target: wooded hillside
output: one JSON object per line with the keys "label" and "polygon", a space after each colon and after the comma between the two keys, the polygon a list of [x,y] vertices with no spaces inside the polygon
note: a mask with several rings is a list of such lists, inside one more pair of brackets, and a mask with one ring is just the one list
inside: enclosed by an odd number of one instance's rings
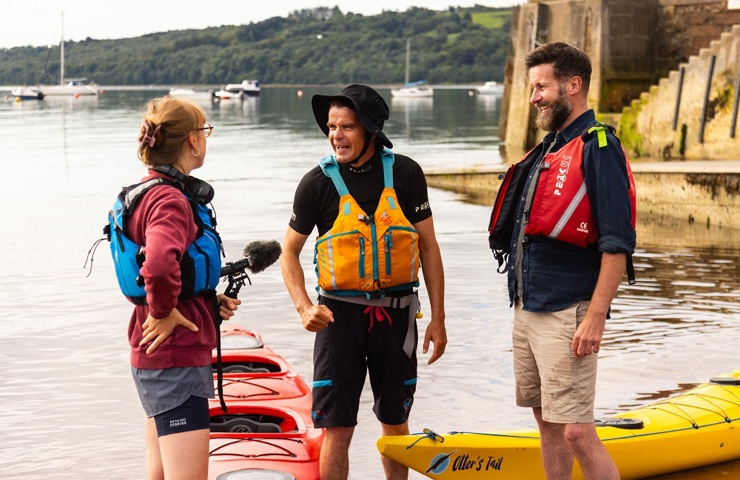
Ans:
{"label": "wooded hillside", "polygon": [[[511,8],[500,9],[478,6],[464,9],[451,7],[443,12],[415,7],[404,12],[387,11],[373,17],[343,12],[338,8],[322,8],[294,11],[287,17],[277,17],[246,25],[166,32],[119,40],[87,40],[65,43],[65,78],[84,77],[101,85],[156,85],[237,83],[244,79],[258,79],[264,84],[339,84],[358,83],[381,84],[403,83],[405,74],[406,39],[411,38],[411,81],[424,80],[432,84],[474,83],[492,80],[502,81],[509,44]],[[0,84],[8,85],[46,83],[59,83],[60,51],[58,45],[51,48],[21,47],[0,50]]]}

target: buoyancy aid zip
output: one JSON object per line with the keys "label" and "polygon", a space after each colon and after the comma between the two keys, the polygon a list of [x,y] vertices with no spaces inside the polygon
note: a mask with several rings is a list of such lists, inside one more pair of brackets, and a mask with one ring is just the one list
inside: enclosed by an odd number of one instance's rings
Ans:
{"label": "buoyancy aid zip", "polygon": [[372,252],[373,250],[373,280],[375,285],[379,285],[379,265],[378,252],[377,231],[377,227],[375,223],[372,215],[366,216],[366,220],[369,224],[371,229],[371,238],[373,245]]}
{"label": "buoyancy aid zip", "polygon": [[360,236],[360,247],[359,270],[359,275],[361,279],[365,279],[365,238]]}
{"label": "buoyancy aid zip", "polygon": [[386,270],[386,275],[391,275],[391,255],[390,250],[392,246],[392,236],[390,231],[387,231],[384,235],[385,242]]}

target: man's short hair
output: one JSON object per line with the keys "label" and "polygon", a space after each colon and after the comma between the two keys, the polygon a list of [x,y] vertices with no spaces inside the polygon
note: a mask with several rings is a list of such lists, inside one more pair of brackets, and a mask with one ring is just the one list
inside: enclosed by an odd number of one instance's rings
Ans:
{"label": "man's short hair", "polygon": [[581,78],[586,90],[588,90],[592,69],[590,58],[586,53],[574,46],[560,42],[553,42],[542,45],[525,55],[525,66],[528,70],[536,66],[549,64],[553,65],[555,76],[561,83],[572,77],[577,76]]}

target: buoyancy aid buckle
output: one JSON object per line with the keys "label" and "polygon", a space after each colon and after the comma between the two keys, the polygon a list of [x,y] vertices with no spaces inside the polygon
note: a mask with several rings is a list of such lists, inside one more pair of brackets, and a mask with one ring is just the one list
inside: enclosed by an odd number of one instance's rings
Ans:
{"label": "buoyancy aid buckle", "polygon": [[497,273],[502,274],[507,272],[509,267],[508,263],[508,259],[509,255],[508,253],[501,250],[493,250],[493,255],[496,260],[498,264]]}

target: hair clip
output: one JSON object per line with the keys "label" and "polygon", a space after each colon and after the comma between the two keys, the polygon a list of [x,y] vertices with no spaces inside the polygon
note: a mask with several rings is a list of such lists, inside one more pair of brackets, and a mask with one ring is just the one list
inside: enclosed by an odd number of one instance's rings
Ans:
{"label": "hair clip", "polygon": [[155,145],[156,139],[155,137],[157,132],[161,129],[161,124],[156,127],[150,137],[149,132],[149,126],[145,120],[142,124],[142,129],[144,129],[144,135],[139,143],[141,145],[148,143],[149,147],[151,148]]}

